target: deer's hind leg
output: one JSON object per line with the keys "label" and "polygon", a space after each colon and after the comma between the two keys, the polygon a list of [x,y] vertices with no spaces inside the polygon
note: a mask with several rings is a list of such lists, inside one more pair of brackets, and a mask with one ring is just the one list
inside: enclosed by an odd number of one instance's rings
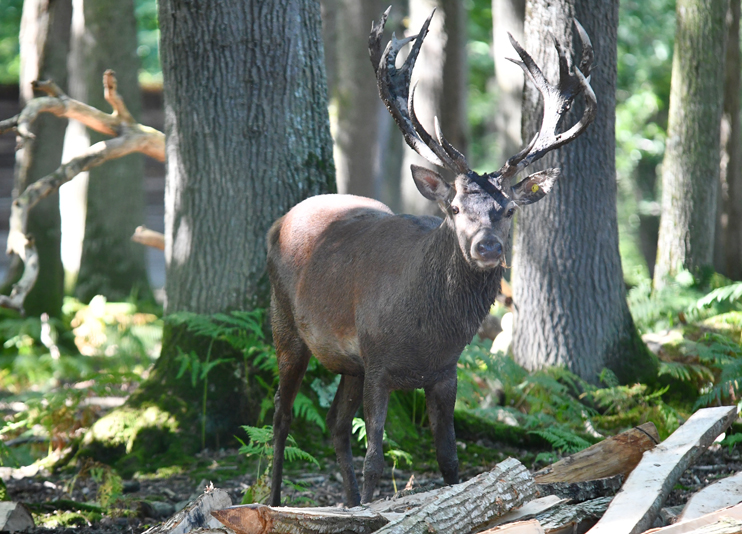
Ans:
{"label": "deer's hind leg", "polygon": [[306,370],[311,355],[308,347],[300,337],[290,313],[284,313],[276,303],[274,293],[274,299],[272,303],[272,327],[277,356],[279,373],[279,384],[274,398],[275,406],[275,411],[273,423],[273,443],[274,453],[270,500],[270,506],[280,506],[281,486],[285,446],[292,418],[292,408]]}
{"label": "deer's hind leg", "polygon": [[353,507],[360,504],[360,495],[352,461],[351,439],[352,421],[361,403],[363,396],[363,386],[364,380],[363,376],[342,375],[339,386],[327,416],[327,423],[332,437],[337,459],[342,474],[346,507]]}

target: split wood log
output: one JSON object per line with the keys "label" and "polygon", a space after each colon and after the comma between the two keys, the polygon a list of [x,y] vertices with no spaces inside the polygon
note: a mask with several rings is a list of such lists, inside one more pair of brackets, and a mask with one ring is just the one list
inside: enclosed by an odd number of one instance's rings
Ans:
{"label": "split wood log", "polygon": [[198,529],[206,529],[211,530],[216,529],[233,534],[229,527],[222,524],[212,515],[212,511],[226,508],[232,505],[231,498],[226,491],[208,486],[205,492],[195,500],[166,521],[147,530],[144,534],[185,534]]}
{"label": "split wood log", "polygon": [[533,474],[536,483],[540,485],[561,482],[578,482],[622,475],[626,478],[639,462],[644,452],[653,448],[660,442],[658,431],[652,422],[647,422],[615,436],[609,437],[600,442],[567,457]]}
{"label": "split wood log", "polygon": [[143,225],[136,228],[134,233],[131,238],[132,241],[164,251],[165,247],[165,241],[164,234],[147,228]]}
{"label": "split wood log", "polygon": [[736,406],[700,409],[666,440],[652,450],[645,453],[642,459],[629,476],[620,492],[616,495],[608,509],[599,522],[590,530],[590,534],[638,534],[647,529],[655,519],[665,499],[676,483],[682,473],[714,440],[718,436],[732,424],[737,415]]}
{"label": "split wood log", "polygon": [[345,532],[364,534],[372,532],[402,534],[437,532],[449,534],[465,534],[533,498],[536,494],[536,487],[528,470],[517,459],[509,458],[499,464],[492,470],[463,483],[396,499],[377,501],[367,506],[348,509],[330,508],[295,508],[254,505],[237,506],[212,512],[219,521],[239,534],[266,534],[270,532],[298,534],[331,534]]}
{"label": "split wood log", "polygon": [[553,495],[576,503],[593,500],[602,497],[615,495],[621,488],[625,480],[623,475],[619,474],[614,476],[593,480],[587,480],[573,483],[567,482],[554,482],[546,484],[536,484],[541,495]]}
{"label": "split wood log", "polygon": [[527,520],[495,527],[479,533],[480,534],[545,534],[545,531],[537,520]]}
{"label": "split wood log", "polygon": [[33,517],[27,508],[23,504],[15,502],[0,502],[0,531],[5,532],[17,532],[26,530],[35,527]]}
{"label": "split wood log", "polygon": [[466,482],[445,488],[433,500],[411,513],[396,521],[391,522],[379,530],[377,534],[422,534],[438,532],[448,534],[466,534],[534,498],[537,494],[535,483],[527,469],[517,459],[509,458],[496,466],[493,470],[481,474]]}
{"label": "split wood log", "polygon": [[287,507],[272,507],[260,504],[250,504],[212,511],[212,515],[222,523],[238,534],[302,534],[306,533],[329,534],[371,534],[389,522],[387,518],[376,512],[360,507],[347,509],[332,507],[299,508]]}
{"label": "split wood log", "polygon": [[573,534],[586,532],[591,527],[601,518],[610,504],[612,497],[603,497],[583,502],[573,505],[566,503],[537,515],[536,518],[540,523],[547,534]]}
{"label": "split wood log", "polygon": [[518,508],[513,510],[502,516],[487,524],[485,528],[489,529],[510,523],[527,521],[533,519],[546,512],[559,506],[567,504],[568,500],[552,495],[538,498],[531,501]]}
{"label": "split wood log", "polygon": [[697,518],[679,522],[665,527],[648,530],[643,534],[733,534],[742,532],[742,503],[734,506],[716,511]]}
{"label": "split wood log", "polygon": [[697,518],[720,509],[736,505],[742,502],[742,471],[731,476],[720,480],[700,490],[691,497],[677,519],[678,522]]}
{"label": "split wood log", "polygon": [[588,448],[567,457],[535,473],[534,478],[542,495],[551,494],[577,502],[590,500],[609,495],[615,495],[622,485],[624,480],[640,461],[644,452],[653,448],[660,440],[655,424],[648,422],[617,435],[608,438]]}
{"label": "split wood log", "polygon": [[0,296],[0,306],[23,311],[23,301],[36,282],[39,268],[38,256],[32,237],[27,234],[27,222],[29,210],[38,202],[80,173],[105,162],[135,152],[140,152],[160,161],[165,161],[165,135],[153,128],[139,124],[134,120],[117,91],[115,73],[110,69],[103,74],[104,96],[114,110],[109,114],[70,98],[52,81],[33,81],[33,88],[49,95],[30,100],[18,116],[0,122],[0,134],[13,130],[17,133],[18,145],[22,146],[25,140],[34,137],[30,130],[30,125],[40,113],[51,113],[58,116],[77,120],[92,129],[114,138],[98,142],[48,175],[30,185],[12,202],[7,245],[7,254],[17,254],[24,264],[23,274],[12,290],[10,296]]}

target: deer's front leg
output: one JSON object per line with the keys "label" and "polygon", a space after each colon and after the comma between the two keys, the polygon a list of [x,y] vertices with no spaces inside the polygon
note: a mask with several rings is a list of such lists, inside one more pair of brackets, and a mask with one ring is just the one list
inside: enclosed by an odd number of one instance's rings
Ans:
{"label": "deer's front leg", "polygon": [[446,484],[458,484],[458,462],[454,426],[454,410],[457,388],[456,371],[454,367],[445,379],[425,388],[427,409],[436,448],[436,455],[439,466]]}
{"label": "deer's front leg", "polygon": [[383,443],[384,424],[386,419],[389,397],[389,390],[382,385],[379,377],[371,377],[367,375],[365,380],[363,402],[368,446],[363,468],[364,478],[361,503],[372,502],[374,492],[384,468]]}

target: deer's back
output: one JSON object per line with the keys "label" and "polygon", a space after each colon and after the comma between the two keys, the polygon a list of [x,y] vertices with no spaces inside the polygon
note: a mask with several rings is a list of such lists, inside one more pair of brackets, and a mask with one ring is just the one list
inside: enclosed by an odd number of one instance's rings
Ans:
{"label": "deer's back", "polygon": [[268,236],[268,255],[269,273],[273,289],[274,312],[290,315],[296,330],[315,356],[332,371],[353,374],[362,374],[364,365],[359,354],[359,331],[372,333],[390,326],[377,323],[405,306],[404,298],[399,297],[407,291],[416,292],[409,285],[414,278],[411,274],[419,271],[423,259],[419,251],[423,239],[441,223],[439,218],[394,215],[388,207],[378,201],[349,195],[321,195],[304,200],[273,225]]}

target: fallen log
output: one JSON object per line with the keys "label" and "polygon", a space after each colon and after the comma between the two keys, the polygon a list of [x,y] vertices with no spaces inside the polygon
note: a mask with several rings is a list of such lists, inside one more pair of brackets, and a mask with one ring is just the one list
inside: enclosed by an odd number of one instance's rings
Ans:
{"label": "fallen log", "polygon": [[625,479],[640,461],[644,452],[653,448],[660,441],[656,426],[649,422],[609,438],[567,457],[535,473],[534,478],[542,495],[555,495],[577,503],[615,494],[621,487]]}
{"label": "fallen log", "polygon": [[697,518],[721,509],[736,505],[742,502],[742,471],[731,476],[720,480],[700,490],[691,497],[676,520],[679,522]]}
{"label": "fallen log", "polygon": [[510,523],[527,521],[533,519],[542,514],[556,507],[566,504],[568,500],[552,495],[535,499],[518,508],[513,510],[489,523],[485,527],[489,529]]}
{"label": "fallen log", "polygon": [[527,520],[495,527],[479,533],[480,534],[545,534],[544,530],[537,520]]}
{"label": "fallen log", "polygon": [[445,488],[433,500],[398,520],[391,522],[379,530],[377,534],[424,534],[434,532],[450,534],[468,534],[479,526],[483,525],[534,498],[537,494],[535,483],[527,469],[516,459],[508,458],[490,471],[479,475],[466,482]]}
{"label": "fallen log", "polygon": [[602,497],[592,500],[579,503],[572,505],[566,503],[537,515],[535,519],[537,519],[543,528],[546,534],[564,534],[581,533],[585,532],[597,522],[603,515],[610,504],[612,497]]}
{"label": "fallen log", "polygon": [[532,499],[536,494],[536,487],[528,470],[517,459],[509,458],[496,466],[493,470],[479,475],[466,482],[401,498],[374,502],[368,506],[348,509],[330,508],[294,508],[253,505],[236,506],[212,512],[215,518],[238,534],[290,533],[295,534],[331,534],[345,532],[364,534],[376,531],[380,534],[410,534],[436,532],[451,534],[467,534],[476,528]]}
{"label": "fallen log", "polygon": [[185,534],[198,529],[214,530],[218,529],[229,533],[229,530],[212,515],[213,511],[228,507],[232,504],[230,496],[226,491],[208,486],[205,492],[194,501],[166,521],[147,530],[144,534]]}
{"label": "fallen log", "polygon": [[697,518],[679,522],[665,527],[648,530],[643,534],[734,534],[742,532],[742,503],[738,505],[713,512]]}
{"label": "fallen log", "polygon": [[553,483],[568,482],[572,483],[584,481],[601,479],[623,474],[624,480],[640,461],[644,452],[653,448],[660,442],[659,435],[655,426],[652,422],[648,422],[617,435],[607,438],[600,442],[565,458],[533,474],[536,484],[543,485]]}
{"label": "fallen log", "polygon": [[736,406],[701,409],[667,439],[652,450],[645,453],[642,459],[629,476],[622,489],[616,496],[599,522],[590,530],[590,534],[638,534],[647,529],[655,519],[663,503],[682,473],[737,417]]}

